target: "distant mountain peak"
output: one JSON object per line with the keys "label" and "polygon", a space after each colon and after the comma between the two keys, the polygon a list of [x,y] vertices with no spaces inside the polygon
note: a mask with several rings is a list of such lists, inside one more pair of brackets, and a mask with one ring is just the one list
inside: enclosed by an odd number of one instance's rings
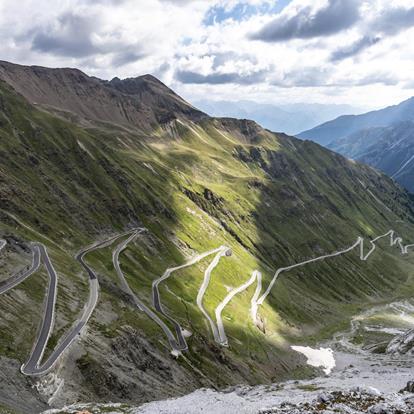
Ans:
{"label": "distant mountain peak", "polygon": [[344,115],[319,125],[313,128],[300,133],[299,137],[312,140],[322,145],[329,145],[358,131],[374,127],[386,127],[404,121],[414,120],[414,97],[412,97],[396,105],[389,106],[385,108],[358,115]]}

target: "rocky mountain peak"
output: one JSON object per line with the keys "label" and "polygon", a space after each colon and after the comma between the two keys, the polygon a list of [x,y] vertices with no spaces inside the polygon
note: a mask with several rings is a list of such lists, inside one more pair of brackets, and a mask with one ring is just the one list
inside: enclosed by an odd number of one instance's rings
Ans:
{"label": "rocky mountain peak", "polygon": [[54,69],[36,66],[26,66],[18,65],[7,62],[0,62],[0,79],[12,86],[17,92],[25,97],[30,103],[40,105],[49,110],[56,109],[74,114],[86,120],[94,122],[107,122],[138,129],[142,132],[148,132],[163,123],[175,118],[182,118],[194,121],[208,116],[192,106],[152,75],[148,75],[124,79],[115,78],[110,81],[103,80],[89,76],[77,69],[66,68]]}

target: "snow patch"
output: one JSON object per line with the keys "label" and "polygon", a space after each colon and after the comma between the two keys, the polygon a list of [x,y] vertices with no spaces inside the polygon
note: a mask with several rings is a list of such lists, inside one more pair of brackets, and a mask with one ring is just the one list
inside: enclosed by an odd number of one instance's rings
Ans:
{"label": "snow patch", "polygon": [[314,349],[310,347],[296,346],[290,346],[295,351],[301,353],[307,357],[307,364],[311,366],[318,367],[322,367],[325,374],[329,375],[336,364],[333,351],[331,348],[324,348]]}

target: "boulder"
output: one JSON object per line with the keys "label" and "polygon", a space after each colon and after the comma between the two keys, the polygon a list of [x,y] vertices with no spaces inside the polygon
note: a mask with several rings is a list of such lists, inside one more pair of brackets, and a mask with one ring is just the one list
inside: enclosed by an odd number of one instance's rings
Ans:
{"label": "boulder", "polygon": [[401,393],[405,392],[414,393],[414,380],[412,381],[407,382],[407,384],[405,388],[400,391]]}
{"label": "boulder", "polygon": [[386,349],[386,354],[403,354],[414,355],[414,329],[408,331],[403,334],[396,336],[388,345]]}

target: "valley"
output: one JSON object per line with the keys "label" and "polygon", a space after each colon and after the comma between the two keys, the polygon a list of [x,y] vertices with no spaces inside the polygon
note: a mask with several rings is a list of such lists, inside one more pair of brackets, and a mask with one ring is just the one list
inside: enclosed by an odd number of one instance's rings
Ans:
{"label": "valley", "polygon": [[2,63],[0,74],[0,240],[0,312],[0,368],[7,381],[2,380],[0,403],[19,413],[37,412],[79,401],[135,405],[185,394],[203,387],[221,389],[239,384],[263,384],[307,378],[316,372],[290,345],[316,346],[345,328],[354,315],[378,305],[411,298],[414,284],[414,259],[411,253],[414,224],[414,199],[384,174],[310,142],[267,131],[253,121],[210,117],[190,105],[154,77],[102,81],[73,69],[51,69]]}

